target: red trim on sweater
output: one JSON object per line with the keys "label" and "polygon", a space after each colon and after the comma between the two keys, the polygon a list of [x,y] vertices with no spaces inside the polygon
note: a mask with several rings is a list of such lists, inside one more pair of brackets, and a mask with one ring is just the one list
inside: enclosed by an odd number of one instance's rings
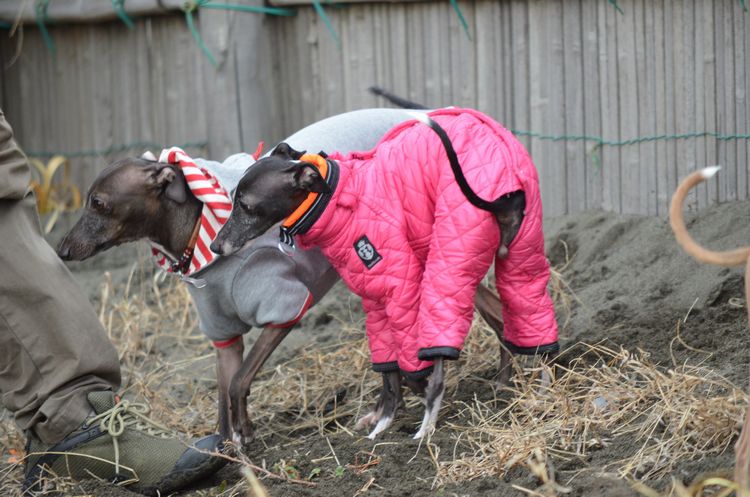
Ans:
{"label": "red trim on sweater", "polygon": [[215,348],[220,348],[218,349],[226,348],[232,345],[238,341],[242,339],[241,335],[230,339],[221,341],[212,341],[212,345],[213,344]]}
{"label": "red trim on sweater", "polygon": [[313,301],[313,297],[312,293],[308,293],[308,295],[301,309],[297,315],[291,320],[287,322],[279,324],[271,324],[267,325],[268,328],[272,328],[276,329],[281,328],[288,328],[294,325],[300,321],[307,311],[311,306]]}

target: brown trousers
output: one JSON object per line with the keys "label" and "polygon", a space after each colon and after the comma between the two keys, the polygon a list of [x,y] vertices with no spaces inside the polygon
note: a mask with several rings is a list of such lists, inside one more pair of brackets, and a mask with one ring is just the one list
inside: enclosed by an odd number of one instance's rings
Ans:
{"label": "brown trousers", "polygon": [[11,128],[0,110],[0,392],[4,407],[12,412],[20,430],[32,429],[45,444],[55,444],[80,425],[91,409],[85,396],[93,390],[118,390],[120,383],[120,371],[117,354],[90,304],[63,263],[42,236],[33,195],[28,192],[29,166],[26,158],[14,141]]}

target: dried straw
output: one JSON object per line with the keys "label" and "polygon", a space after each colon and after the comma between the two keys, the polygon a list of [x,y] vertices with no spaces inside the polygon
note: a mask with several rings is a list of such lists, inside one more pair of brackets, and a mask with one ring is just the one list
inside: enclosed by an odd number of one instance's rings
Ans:
{"label": "dried straw", "polygon": [[[707,369],[686,365],[667,370],[650,363],[646,353],[609,349],[599,345],[582,346],[568,367],[549,370],[553,382],[544,387],[538,379],[542,366],[520,363],[512,390],[489,399],[462,403],[454,400],[457,388],[479,379],[491,394],[487,372],[496,371],[499,354],[495,334],[477,318],[458,364],[451,364],[447,378],[447,395],[439,429],[452,432],[453,447],[425,444],[436,467],[436,486],[486,477],[502,478],[515,468],[535,475],[540,487],[520,490],[530,495],[553,495],[565,493],[570,482],[556,482],[555,464],[574,459],[586,470],[585,455],[625,438],[639,442],[625,458],[590,470],[622,478],[642,480],[667,476],[682,462],[725,452],[736,438],[746,402],[742,390]],[[106,276],[99,305],[101,320],[120,354],[127,395],[150,403],[155,419],[191,437],[216,431],[216,387],[213,350],[197,329],[197,315],[183,283],[153,276],[147,264],[134,266],[126,283],[118,287]],[[250,394],[251,415],[260,439],[272,435],[296,445],[311,437],[331,437],[333,455],[338,444],[352,444],[352,423],[373,402],[381,380],[369,370],[369,355],[361,323],[338,315],[334,324],[341,332],[335,343],[303,348],[296,358],[263,371]],[[16,495],[21,476],[20,466],[10,463],[9,448],[22,452],[23,440],[6,413],[0,415],[0,495]],[[576,300],[557,270],[550,285],[558,309],[569,313]],[[232,486],[210,490],[212,496],[237,497],[261,491],[244,478]],[[354,472],[382,464],[381,456],[366,453],[347,467]],[[407,408],[419,408],[417,398],[407,396]],[[270,471],[263,462],[260,476],[268,479]],[[360,490],[363,495],[376,482],[370,481]],[[718,488],[716,479],[703,488]]]}

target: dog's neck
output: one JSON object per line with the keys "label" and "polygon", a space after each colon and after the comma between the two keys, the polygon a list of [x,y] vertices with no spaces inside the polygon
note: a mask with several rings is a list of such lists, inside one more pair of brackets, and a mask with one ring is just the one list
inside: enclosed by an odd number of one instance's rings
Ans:
{"label": "dog's neck", "polygon": [[163,199],[159,214],[159,218],[149,230],[148,239],[162,248],[165,253],[176,260],[184,253],[191,241],[195,226],[199,222],[204,204],[188,191],[187,200],[181,204],[167,199]]}

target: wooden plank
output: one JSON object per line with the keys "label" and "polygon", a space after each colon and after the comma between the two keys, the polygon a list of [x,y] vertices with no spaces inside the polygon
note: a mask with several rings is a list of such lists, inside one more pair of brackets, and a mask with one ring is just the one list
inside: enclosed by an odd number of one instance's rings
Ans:
{"label": "wooden plank", "polygon": [[155,141],[155,115],[154,100],[155,96],[151,84],[151,71],[154,46],[152,37],[153,33],[152,24],[154,20],[146,19],[137,24],[137,36],[135,36],[135,62],[133,66],[133,71],[136,77],[134,94],[139,96],[137,106],[139,113],[139,118],[133,122],[134,129],[133,134],[137,140]]}
{"label": "wooden plank", "polygon": [[[646,4],[639,0],[633,3],[635,20],[636,67],[638,95],[638,128],[640,136],[652,136],[656,135],[655,122],[655,93],[653,76],[654,72],[653,40],[654,36],[654,21]],[[654,141],[640,143],[638,149],[640,157],[639,164],[639,189],[641,193],[641,212],[653,216],[658,214],[657,201],[657,169],[659,165],[656,160],[656,145]]]}
{"label": "wooden plank", "polygon": [[[568,0],[563,3],[563,35],[564,127],[565,135],[583,136],[585,129],[583,84],[584,78],[583,72],[582,23],[582,6],[580,0]],[[585,142],[571,140],[564,143],[566,164],[567,168],[566,174],[567,201],[566,212],[574,212],[584,210],[586,206],[586,165],[584,160],[585,152]]]}
{"label": "wooden plank", "polygon": [[[647,13],[652,19],[653,31],[649,37],[652,44],[650,52],[653,59],[653,65],[651,74],[653,78],[648,89],[654,93],[654,135],[667,135],[667,108],[666,99],[667,91],[666,84],[667,58],[665,42],[664,22],[665,24],[664,5],[665,0],[659,0],[648,3]],[[669,203],[673,192],[670,185],[668,170],[673,166],[668,162],[667,155],[668,142],[660,140],[655,142],[657,198],[657,213],[661,216],[667,216]]]}
{"label": "wooden plank", "polygon": [[[407,54],[411,52],[408,43],[408,34],[409,26],[407,20],[407,6],[399,4],[388,8],[389,15],[388,32],[382,32],[381,36],[386,37],[390,39],[391,52],[396,51]],[[396,94],[410,96],[409,68],[411,64],[409,58],[405,57],[392,57],[388,63],[391,68],[392,76],[391,87]],[[378,99],[378,106],[384,106],[383,99]],[[422,101],[425,105],[429,105],[429,102]]]}
{"label": "wooden plank", "polygon": [[422,35],[418,29],[413,27],[422,25],[422,10],[420,5],[414,4],[408,4],[406,13],[407,37],[407,53],[406,57],[409,62],[407,66],[408,88],[408,99],[417,102],[421,102],[428,106],[434,106],[437,104],[428,99],[425,89],[425,83],[426,75],[424,62],[425,60],[425,50]]}
{"label": "wooden plank", "polygon": [[[691,21],[694,52],[692,59],[694,60],[693,74],[688,76],[693,80],[694,90],[694,98],[695,118],[694,131],[702,131],[707,129],[706,123],[705,92],[703,74],[703,62],[705,58],[705,47],[703,43],[705,36],[705,23],[697,21],[702,2],[697,2],[694,6],[694,12],[695,18]],[[705,167],[704,159],[707,139],[703,137],[697,137],[689,142],[693,151],[693,169]],[[708,204],[708,192],[705,182],[696,192],[698,207],[703,208]]]}
{"label": "wooden plank", "polygon": [[[727,74],[729,70],[727,66],[728,58],[726,54],[727,49],[726,43],[724,15],[725,16],[724,2],[718,0],[715,4],[715,15],[714,20],[715,24],[716,44],[716,100],[717,114],[716,131],[720,133],[726,133],[727,129],[726,124],[727,102],[726,86]],[[736,181],[736,171],[727,162],[727,143],[721,140],[717,143],[718,155],[718,163],[723,169],[716,179],[718,188],[718,201],[727,201],[728,193],[727,177],[734,176],[732,182]]]}
{"label": "wooden plank", "polygon": [[[451,102],[453,95],[449,95],[444,99],[442,93],[442,75],[450,66],[450,60],[444,60],[450,57],[450,50],[443,52],[445,45],[444,38],[450,38],[450,34],[438,28],[441,18],[439,9],[437,5],[423,6],[423,5],[416,6],[419,11],[421,26],[432,27],[428,29],[421,29],[422,58],[423,64],[423,97],[421,101],[428,102],[428,106],[441,106],[446,105],[446,101]],[[442,69],[445,61],[446,68]],[[412,63],[417,62],[413,58]]]}
{"label": "wooden plank", "polygon": [[[745,102],[746,106],[745,110],[747,118],[750,119],[750,98],[747,94],[750,83],[750,32],[750,22],[744,13],[742,17],[745,22],[742,32],[744,36],[742,43],[739,47],[743,55],[743,61],[740,67],[744,67],[745,77],[745,85],[743,89],[745,93]],[[738,143],[745,150],[746,163],[739,165],[747,170],[750,177],[750,140],[744,139]],[[750,133],[750,124],[746,123],[746,133]],[[748,197],[750,197],[750,178],[748,178]]]}
{"label": "wooden plank", "polygon": [[[512,32],[512,2],[490,2],[491,6],[500,11],[502,30],[497,37],[497,47],[495,59],[499,61],[496,65],[496,71],[500,71],[497,79],[502,86],[497,89],[498,96],[496,107],[493,111],[505,122],[513,122],[514,118],[513,111],[513,105],[515,98],[513,84],[513,75],[516,69],[516,60],[519,56],[513,51]],[[481,67],[484,63],[482,58],[477,57],[477,67]],[[481,14],[476,14],[478,20]]]}
{"label": "wooden plank", "polygon": [[[202,37],[216,59],[218,64],[215,68],[203,53],[196,48],[187,29],[173,28],[173,36],[179,37],[183,48],[177,45],[172,56],[177,64],[178,74],[172,75],[182,82],[172,90],[179,92],[180,103],[174,102],[184,112],[199,116],[202,111],[206,136],[198,138],[192,128],[200,122],[192,121],[189,129],[180,127],[180,136],[172,136],[172,143],[180,143],[189,139],[207,139],[210,145],[208,153],[210,157],[219,160],[243,148],[242,131],[242,117],[240,113],[240,93],[245,91],[248,99],[253,98],[250,88],[238,88],[235,49],[233,36],[246,30],[254,29],[253,14],[232,14],[227,11],[204,9],[199,12],[198,27]],[[200,99],[189,98],[193,95],[197,95],[195,79],[201,79],[204,96]],[[253,120],[255,116],[247,115],[247,121]],[[191,42],[194,47],[190,50],[185,50]],[[201,78],[194,78],[193,74],[200,74]],[[200,101],[204,102],[203,106],[196,105]],[[252,57],[252,52],[243,56]],[[190,68],[198,72],[189,73]]]}
{"label": "wooden plank", "polygon": [[[235,90],[237,95],[240,132],[240,140],[241,150],[250,153],[254,151],[261,140],[269,147],[273,146],[277,140],[282,138],[278,107],[278,93],[275,87],[272,62],[278,55],[271,49],[276,46],[273,42],[273,34],[276,26],[270,26],[262,16],[248,13],[236,19],[235,29],[232,35],[232,53],[234,70]],[[316,99],[319,99],[319,83],[322,78],[316,78]],[[244,47],[255,47],[251,51]]]}
{"label": "wooden plank", "polygon": [[[511,0],[511,41],[510,49],[513,56],[515,68],[512,74],[512,82],[511,91],[513,95],[512,107],[510,111],[510,120],[505,125],[518,130],[527,131],[531,129],[531,91],[530,60],[529,3],[524,0]],[[532,140],[526,136],[519,136],[520,141],[524,144],[529,151],[536,165],[539,159],[535,156],[535,151],[532,147]]]}
{"label": "wooden plank", "polygon": [[[461,9],[469,25],[469,31],[473,38],[468,38],[454,10],[446,3],[442,4],[441,13],[449,28],[450,38],[443,41],[449,43],[450,65],[444,66],[441,76],[442,91],[444,99],[452,93],[453,98],[448,103],[462,107],[476,107],[477,61],[475,46],[475,41],[477,36],[474,18],[474,3],[462,2]],[[499,65],[499,57],[495,57],[495,63]],[[503,80],[499,79],[498,83]]]}
{"label": "wooden plank", "polygon": [[[375,78],[373,81],[365,82],[368,86],[373,84],[385,88],[391,89],[394,87],[390,53],[391,53],[391,36],[388,35],[388,7],[380,4],[373,6],[373,20],[374,62]],[[375,107],[379,105],[378,97],[367,92],[365,100],[365,107]]]}
{"label": "wooden plank", "polygon": [[96,26],[91,26],[89,33],[90,57],[92,66],[91,75],[92,81],[91,94],[88,106],[90,110],[93,125],[92,134],[94,138],[93,148],[100,149],[107,149],[115,145],[113,123],[113,97],[112,93],[113,79],[112,59],[113,45],[111,38],[99,36]]}
{"label": "wooden plank", "polygon": [[[349,6],[354,21],[349,24],[350,33],[356,40],[358,67],[356,73],[360,76],[354,79],[352,88],[353,98],[353,108],[367,108],[372,99],[367,89],[377,80],[377,76],[374,51],[377,37],[373,22],[373,5]],[[322,118],[327,116],[318,116]]]}
{"label": "wooden plank", "polygon": [[[600,0],[583,0],[582,5],[582,19],[581,23],[582,35],[582,59],[583,81],[582,87],[583,95],[583,110],[584,134],[591,136],[601,136],[602,128],[599,47],[597,9]],[[592,142],[584,142],[584,156],[581,161],[585,169],[585,188],[586,198],[585,209],[602,208],[603,195],[602,170],[600,161],[596,160],[592,152],[596,144]]]}
{"label": "wooden plank", "polygon": [[[563,58],[562,37],[562,2],[550,2],[529,4],[530,51],[532,55],[530,61],[531,110],[531,125],[533,130],[550,135],[562,134],[564,127],[564,97],[562,87],[559,82],[563,80],[562,64],[556,63]],[[560,186],[566,184],[565,146],[563,142],[532,140],[532,148],[536,164],[540,174],[540,185],[546,214],[551,215],[565,214],[567,206],[567,192]]]}
{"label": "wooden plank", "polygon": [[[696,44],[703,45],[703,60],[698,60],[699,65],[696,70],[701,67],[703,83],[702,98],[705,110],[704,115],[704,131],[715,131],[717,127],[716,122],[717,118],[716,107],[716,59],[715,36],[714,9],[713,4],[709,2],[700,2],[700,7],[698,13],[698,18],[703,26],[702,39],[696,38]],[[718,158],[717,143],[714,138],[706,138],[705,143],[705,150],[703,158],[704,165],[709,166],[717,164]],[[718,199],[718,182],[714,180],[704,183],[704,187],[706,194],[706,206],[715,203]],[[701,93],[697,92],[700,99]],[[700,156],[696,159],[701,160]]]}
{"label": "wooden plank", "polygon": [[[723,27],[724,43],[723,56],[725,60],[724,87],[725,101],[724,99],[725,110],[722,128],[726,134],[735,134],[736,95],[735,91],[734,41],[733,6],[728,0],[724,5]],[[726,166],[720,178],[726,192],[725,200],[732,201],[737,199],[738,169],[736,149],[736,140],[723,141],[723,145],[726,151]]]}
{"label": "wooden plank", "polygon": [[[615,140],[619,138],[619,122],[617,58],[617,43],[615,27],[617,13],[611,6],[604,2],[598,2],[599,36],[599,59],[601,75],[600,85],[602,102],[601,103],[602,127],[603,136],[608,140]],[[601,161],[603,181],[603,209],[621,212],[620,181],[620,147],[614,147],[606,146],[599,149]]]}
{"label": "wooden plank", "polygon": [[[665,85],[666,126],[665,134],[670,135],[677,132],[675,105],[675,68],[676,62],[674,46],[677,42],[674,27],[674,18],[676,14],[673,8],[674,4],[672,0],[664,0],[664,6],[663,27],[664,31]],[[670,198],[678,183],[677,162],[677,141],[671,140],[666,143],[666,157],[667,179],[666,190]]]}
{"label": "wooden plank", "polygon": [[501,106],[497,102],[502,99],[504,93],[510,93],[509,89],[497,89],[497,58],[501,53],[496,44],[496,38],[502,38],[501,34],[497,32],[497,21],[500,16],[501,5],[509,5],[499,2],[484,2],[477,5],[475,22],[476,52],[476,105],[478,109],[491,114],[499,120],[508,119],[503,114]]}
{"label": "wooden plank", "polygon": [[[626,14],[617,14],[615,23],[617,44],[617,71],[619,87],[620,123],[619,140],[628,140],[639,136],[638,121],[638,96],[636,60],[635,31],[636,10],[634,4],[631,4]],[[640,188],[639,150],[637,145],[622,146],[621,153],[621,200],[623,213],[645,214]]]}
{"label": "wooden plank", "polygon": [[[733,2],[734,11],[732,17],[734,25],[733,34],[734,48],[733,52],[735,73],[734,86],[735,103],[733,107],[735,113],[734,134],[748,134],[748,117],[746,104],[747,96],[747,82],[745,78],[746,53],[744,52],[745,22],[746,16],[738,2]],[[738,200],[748,199],[748,160],[747,149],[743,141],[733,141],[732,145],[734,150],[737,170],[736,196]]]}
{"label": "wooden plank", "polygon": [[[694,132],[696,128],[695,109],[695,92],[692,79],[695,73],[694,38],[693,34],[694,20],[694,0],[685,0],[675,5],[673,21],[675,28],[675,60],[675,73],[676,133],[680,134]],[[677,149],[676,162],[678,178],[682,179],[695,169],[695,142],[692,138],[676,140]],[[698,201],[696,189],[690,191],[687,201],[687,205],[698,208]]]}

